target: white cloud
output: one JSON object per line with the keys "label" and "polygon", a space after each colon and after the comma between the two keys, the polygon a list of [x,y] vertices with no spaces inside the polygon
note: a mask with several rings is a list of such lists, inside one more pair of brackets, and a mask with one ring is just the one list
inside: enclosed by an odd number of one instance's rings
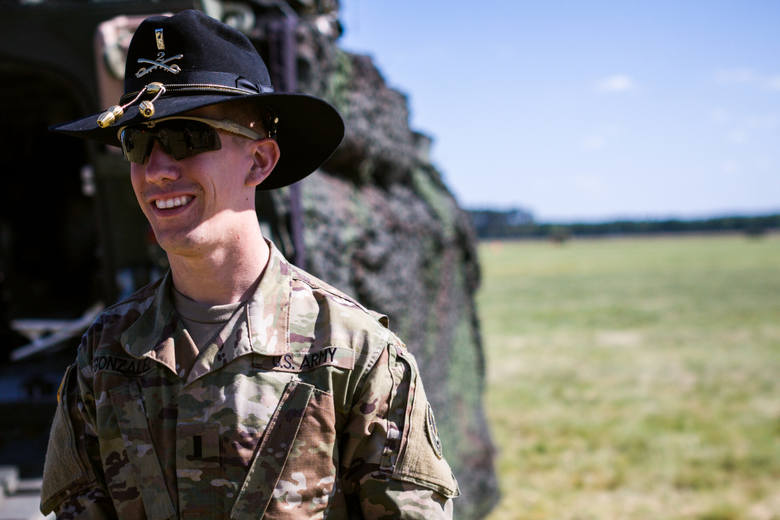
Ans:
{"label": "white cloud", "polygon": [[780,90],[780,75],[774,75],[776,76],[769,77],[767,80],[766,84],[767,88],[771,89],[772,90]]}
{"label": "white cloud", "polygon": [[780,117],[774,114],[744,115],[727,115],[725,111],[721,112],[718,108],[711,113],[713,121],[717,123],[723,128],[725,141],[734,144],[744,144],[750,142],[755,139],[762,139],[773,138],[770,134],[774,133],[780,126]]}
{"label": "white cloud", "polygon": [[636,86],[633,81],[629,76],[621,74],[617,74],[601,79],[597,84],[598,90],[605,92],[618,92],[627,91],[632,89]]}
{"label": "white cloud", "polygon": [[742,84],[753,85],[771,90],[780,90],[780,74],[768,75],[755,71],[749,68],[731,68],[729,69],[721,69],[715,72],[715,79],[717,83],[726,85],[729,84]]}
{"label": "white cloud", "polygon": [[732,159],[727,159],[721,163],[721,169],[724,174],[731,175],[735,175],[739,173],[742,169],[740,163]]}
{"label": "white cloud", "polygon": [[605,147],[607,143],[607,141],[605,137],[601,135],[589,135],[582,140],[581,145],[582,149],[588,151],[593,151],[601,149]]}
{"label": "white cloud", "polygon": [[752,166],[755,170],[762,172],[768,172],[774,170],[774,163],[770,157],[766,155],[759,155],[753,157]]}
{"label": "white cloud", "polygon": [[778,117],[772,114],[764,114],[760,115],[755,115],[746,118],[746,124],[751,130],[772,131],[778,128]]}
{"label": "white cloud", "polygon": [[586,151],[591,152],[600,150],[612,145],[616,142],[619,142],[623,134],[621,125],[611,122],[606,122],[595,126],[587,130],[579,142],[580,149]]}
{"label": "white cloud", "polygon": [[750,83],[756,81],[757,77],[754,71],[749,68],[732,68],[728,69],[721,69],[717,71],[715,77],[717,82],[723,84],[746,83]]}
{"label": "white cloud", "polygon": [[749,138],[748,133],[744,130],[739,128],[735,128],[729,132],[727,136],[727,140],[735,144],[742,144],[747,142]]}
{"label": "white cloud", "polygon": [[590,196],[598,196],[606,193],[609,184],[602,176],[595,174],[575,174],[571,180],[572,184],[576,191],[578,193]]}
{"label": "white cloud", "polygon": [[724,124],[728,122],[730,118],[729,112],[721,107],[716,107],[711,111],[710,116],[712,122],[719,124]]}

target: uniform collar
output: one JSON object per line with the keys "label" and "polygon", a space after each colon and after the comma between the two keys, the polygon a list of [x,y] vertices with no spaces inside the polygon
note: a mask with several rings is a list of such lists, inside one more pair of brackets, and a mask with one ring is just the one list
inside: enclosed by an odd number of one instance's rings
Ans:
{"label": "uniform collar", "polygon": [[[261,355],[276,356],[289,352],[289,323],[292,282],[292,266],[271,242],[267,241],[270,251],[268,263],[255,291],[245,305],[241,307],[219,334],[216,342],[204,347],[190,373],[190,379],[223,365],[242,355],[254,352]],[[143,313],[120,337],[123,349],[135,358],[148,357],[164,364],[176,372],[172,354],[175,342],[189,340],[183,333],[182,324],[175,310],[172,295],[172,277],[169,270],[155,291],[151,304]]]}
{"label": "uniform collar", "polygon": [[270,253],[268,263],[257,288],[248,302],[246,309],[246,318],[251,345],[254,352],[265,355],[279,355],[289,352],[289,325],[292,285],[292,268],[290,264],[272,242],[268,241]]}

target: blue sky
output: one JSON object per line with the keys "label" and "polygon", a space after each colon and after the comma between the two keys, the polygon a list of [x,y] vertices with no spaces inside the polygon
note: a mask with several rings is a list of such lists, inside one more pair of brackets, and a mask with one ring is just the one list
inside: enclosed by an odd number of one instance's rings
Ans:
{"label": "blue sky", "polygon": [[760,1],[727,2],[711,1],[536,2],[488,0],[482,2],[342,0],[343,48],[372,56],[389,84],[409,95],[412,127],[434,137],[433,160],[462,207],[521,207],[531,210],[538,220],[687,217],[729,214],[759,214],[780,210],[780,2]]}

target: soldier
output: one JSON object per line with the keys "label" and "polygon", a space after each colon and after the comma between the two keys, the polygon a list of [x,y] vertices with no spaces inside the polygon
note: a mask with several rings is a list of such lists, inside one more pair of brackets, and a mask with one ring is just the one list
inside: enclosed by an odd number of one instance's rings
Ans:
{"label": "soldier", "polygon": [[274,93],[264,63],[246,36],[198,11],[187,10],[170,17],[150,17],[140,24],[130,44],[126,65],[125,97],[107,112],[61,125],[54,130],[120,147],[131,164],[131,181],[139,204],[169,260],[170,270],[164,277],[104,311],[83,336],[75,363],[67,369],[60,387],[45,464],[41,502],[42,513],[56,512],[57,518],[119,518],[156,520],[174,518],[449,518],[458,488],[445,459],[415,361],[381,316],[291,264],[262,234],[255,211],[255,189],[273,189],[293,183],[316,169],[340,143],[344,128],[340,115],[325,101],[305,95]]}

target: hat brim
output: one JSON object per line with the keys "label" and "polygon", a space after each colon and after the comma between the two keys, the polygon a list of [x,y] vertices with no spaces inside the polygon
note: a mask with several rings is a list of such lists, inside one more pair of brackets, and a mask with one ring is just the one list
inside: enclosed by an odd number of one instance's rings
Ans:
{"label": "hat brim", "polygon": [[294,183],[310,174],[329,158],[339,145],[344,135],[344,123],[337,111],[328,103],[318,98],[304,94],[282,93],[271,93],[237,96],[212,93],[163,97],[154,102],[155,112],[154,117],[146,118],[140,114],[137,105],[130,106],[119,120],[107,128],[102,128],[97,125],[99,113],[51,127],[52,131],[120,147],[117,131],[122,127],[172,116],[196,109],[217,104],[225,104],[237,102],[254,102],[259,106],[267,108],[279,117],[276,139],[280,149],[280,159],[273,171],[258,188],[264,190],[279,188]]}

